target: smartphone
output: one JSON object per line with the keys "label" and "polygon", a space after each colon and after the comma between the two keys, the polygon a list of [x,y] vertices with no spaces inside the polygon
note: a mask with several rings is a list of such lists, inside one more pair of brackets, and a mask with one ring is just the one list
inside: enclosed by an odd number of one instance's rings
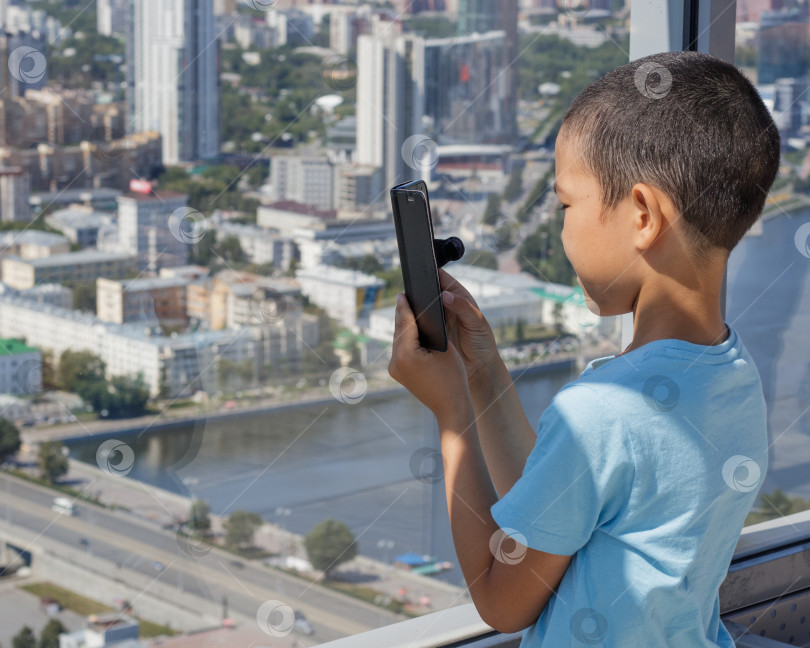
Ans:
{"label": "smartphone", "polygon": [[394,186],[390,191],[399,252],[406,297],[415,316],[421,347],[444,352],[448,347],[444,308],[441,299],[441,290],[437,263],[435,255],[433,230],[427,186],[422,179]]}

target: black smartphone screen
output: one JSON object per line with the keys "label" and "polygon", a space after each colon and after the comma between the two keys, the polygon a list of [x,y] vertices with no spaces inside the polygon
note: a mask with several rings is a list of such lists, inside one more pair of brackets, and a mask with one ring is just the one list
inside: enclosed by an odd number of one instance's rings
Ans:
{"label": "black smartphone screen", "polygon": [[448,346],[438,269],[434,248],[434,239],[427,187],[423,180],[417,180],[391,188],[391,198],[406,297],[415,316],[421,345],[432,350],[446,351]]}

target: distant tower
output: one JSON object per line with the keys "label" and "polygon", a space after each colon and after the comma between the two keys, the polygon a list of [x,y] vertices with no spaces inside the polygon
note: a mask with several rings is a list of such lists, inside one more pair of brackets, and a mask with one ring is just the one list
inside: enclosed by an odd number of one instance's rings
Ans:
{"label": "distant tower", "polygon": [[208,0],[134,0],[129,7],[131,11],[127,54],[129,75],[127,85],[128,131],[132,133],[153,130],[161,133],[163,145],[163,161],[168,164],[214,158],[219,154],[219,102],[218,45],[214,25],[213,4]]}
{"label": "distant tower", "polygon": [[358,38],[357,124],[357,146],[355,162],[383,169],[383,183],[387,186],[424,176],[410,161],[406,162],[409,152],[402,152],[407,138],[421,133],[424,114],[424,64],[425,42],[422,38],[410,35],[389,38],[363,35]]}
{"label": "distant tower", "polygon": [[517,73],[518,33],[517,29],[518,15],[518,0],[500,0],[496,2],[489,0],[458,0],[458,34],[463,37],[476,33],[483,33],[493,30],[502,30],[506,33],[504,54],[508,89],[506,105],[508,112],[505,116],[505,120],[510,125],[510,134],[513,139],[517,137]]}

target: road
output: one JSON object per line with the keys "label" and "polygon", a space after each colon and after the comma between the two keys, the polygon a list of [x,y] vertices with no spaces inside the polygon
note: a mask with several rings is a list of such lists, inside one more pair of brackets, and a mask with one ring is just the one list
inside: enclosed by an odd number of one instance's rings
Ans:
{"label": "road", "polygon": [[265,600],[280,600],[307,615],[320,643],[405,619],[377,607],[304,581],[260,564],[239,561],[243,566],[236,565],[232,554],[216,549],[193,556],[183,549],[174,533],[129,517],[126,513],[106,510],[93,505],[76,503],[77,514],[73,517],[59,514],[51,510],[54,492],[7,475],[0,475],[0,490],[4,504],[0,509],[0,520],[21,526],[72,548],[85,547],[86,566],[91,566],[96,556],[117,564],[116,573],[109,576],[126,581],[128,573],[134,570],[178,589],[178,601],[187,600],[192,608],[195,597],[219,603],[227,596],[228,608],[249,618],[255,618],[257,610]]}

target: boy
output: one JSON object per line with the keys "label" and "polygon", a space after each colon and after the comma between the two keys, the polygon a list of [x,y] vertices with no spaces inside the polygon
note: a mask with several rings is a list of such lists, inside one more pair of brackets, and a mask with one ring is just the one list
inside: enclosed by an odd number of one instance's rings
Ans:
{"label": "boy", "polygon": [[556,144],[556,192],[566,215],[561,239],[591,311],[606,316],[633,312],[633,341],[619,354],[591,361],[578,379],[563,387],[540,418],[536,435],[524,413],[489,326],[469,293],[445,272],[440,272],[451,346],[442,354],[419,347],[414,317],[403,294],[398,295],[395,336],[389,372],[435,414],[439,428],[451,529],[460,565],[476,608],[487,623],[504,633],[527,629],[521,646],[726,647],[735,645],[719,618],[719,591],[745,518],[757,495],[768,461],[764,396],[756,368],[735,330],[721,316],[721,286],[728,255],[758,217],[778,169],[780,144],[777,129],[755,89],[734,66],[695,51],[657,54],[622,66],[586,88],[567,111]]}

